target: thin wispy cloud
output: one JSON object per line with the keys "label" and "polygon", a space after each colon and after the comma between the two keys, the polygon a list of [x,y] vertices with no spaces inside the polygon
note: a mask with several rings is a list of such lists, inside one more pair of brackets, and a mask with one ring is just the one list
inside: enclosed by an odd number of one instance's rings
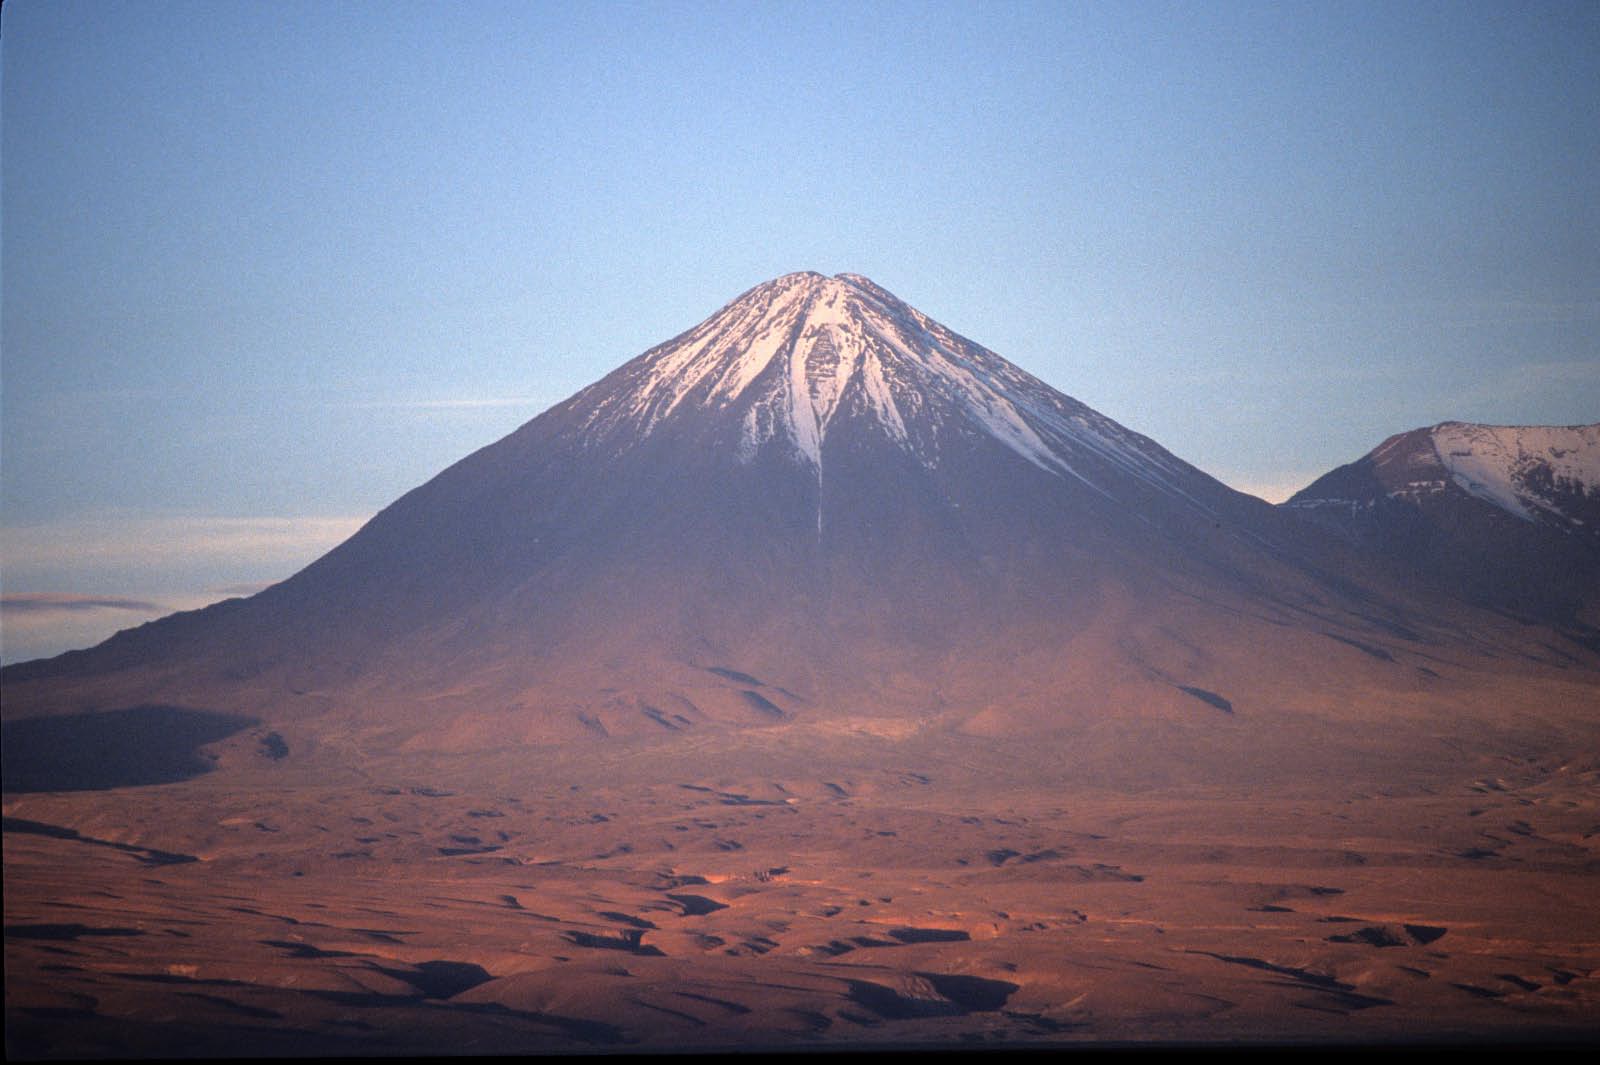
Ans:
{"label": "thin wispy cloud", "polygon": [[169,612],[171,607],[148,600],[109,596],[95,596],[66,593],[13,593],[0,596],[0,612],[9,615],[23,614],[80,613],[105,610],[132,612],[142,614],[157,614]]}
{"label": "thin wispy cloud", "polygon": [[29,590],[7,592],[3,598],[3,661],[14,662],[95,644],[119,630],[178,611],[195,610],[222,599],[252,595],[295,572],[350,537],[369,519],[367,515],[263,517],[213,516],[156,516],[103,512],[88,517],[0,528],[0,557],[7,587]]}
{"label": "thin wispy cloud", "polygon": [[206,603],[178,597],[172,601],[104,594],[84,594],[65,592],[29,592],[0,595],[0,661],[5,664],[54,655],[67,650],[92,646],[121,630],[142,624],[183,609],[193,609]]}
{"label": "thin wispy cloud", "polygon": [[176,559],[249,557],[258,561],[308,561],[353,535],[370,516],[248,517],[214,516],[107,516],[5,528],[0,534],[0,549],[8,569],[50,564],[115,563],[150,563]]}
{"label": "thin wispy cloud", "polygon": [[438,398],[401,400],[364,400],[330,405],[346,409],[369,410],[399,410],[423,412],[445,412],[506,409],[511,408],[533,409],[547,404],[548,400],[541,397],[525,396],[504,396],[498,397]]}
{"label": "thin wispy cloud", "polygon": [[212,589],[217,595],[224,597],[248,597],[266,589],[276,582],[268,581],[259,581],[226,585]]}

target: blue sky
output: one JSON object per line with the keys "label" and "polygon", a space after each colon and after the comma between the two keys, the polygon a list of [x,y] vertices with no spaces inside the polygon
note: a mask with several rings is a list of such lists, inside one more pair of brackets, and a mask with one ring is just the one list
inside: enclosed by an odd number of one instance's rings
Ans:
{"label": "blue sky", "polygon": [[406,490],[759,282],[796,269],[863,273],[946,324],[1237,487],[1276,499],[1399,431],[1447,419],[1566,424],[1600,419],[1600,4],[1581,3],[343,3],[9,0],[0,16],[0,557],[6,662],[85,644],[167,608],[189,607],[287,576]]}

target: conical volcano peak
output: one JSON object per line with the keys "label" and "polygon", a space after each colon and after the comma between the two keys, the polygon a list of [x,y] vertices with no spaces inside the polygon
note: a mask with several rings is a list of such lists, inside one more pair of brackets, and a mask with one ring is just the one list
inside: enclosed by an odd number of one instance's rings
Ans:
{"label": "conical volcano peak", "polygon": [[943,326],[860,274],[843,273],[832,277],[809,271],[786,274],[750,289],[694,328],[636,358],[585,395],[584,435],[594,445],[627,446],[683,419],[726,423],[737,430],[723,435],[743,463],[772,448],[822,474],[826,442],[840,424],[849,423],[891,443],[933,470],[950,448],[985,440],[1051,474],[1077,480],[1110,495],[1112,483],[1128,474],[1171,493],[1195,472],[1155,444],[1052,388],[998,355]]}
{"label": "conical volcano peak", "polygon": [[779,327],[800,324],[802,333],[811,326],[841,325],[848,321],[869,318],[881,319],[880,326],[902,317],[916,324],[927,324],[927,320],[886,290],[859,274],[843,273],[830,277],[814,271],[801,271],[784,275],[752,288],[724,308],[718,316],[737,309],[744,315],[754,314],[764,319],[773,319]]}

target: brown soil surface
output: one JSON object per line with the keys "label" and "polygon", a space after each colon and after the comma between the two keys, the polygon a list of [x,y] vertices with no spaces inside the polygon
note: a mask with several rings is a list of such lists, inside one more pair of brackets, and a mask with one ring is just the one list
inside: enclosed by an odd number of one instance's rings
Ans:
{"label": "brown soil surface", "polygon": [[[113,790],[9,794],[4,803],[6,1039],[10,1057],[545,1052],[640,1049],[1086,1043],[1597,1039],[1600,1026],[1600,785],[1590,708],[1579,704],[1542,746],[1511,755],[1413,756],[1408,772],[1305,750],[1298,772],[1250,776],[1208,747],[1208,784],[1139,771],[1139,748],[1122,746],[1123,774],[1087,741],[1009,742],[911,722],[848,720],[458,755],[392,755],[366,762],[327,741],[314,753],[248,733],[213,747],[219,770],[186,781]],[[1193,703],[1196,710],[1248,740],[1248,720]],[[1293,760],[1287,740],[1257,757]]]}

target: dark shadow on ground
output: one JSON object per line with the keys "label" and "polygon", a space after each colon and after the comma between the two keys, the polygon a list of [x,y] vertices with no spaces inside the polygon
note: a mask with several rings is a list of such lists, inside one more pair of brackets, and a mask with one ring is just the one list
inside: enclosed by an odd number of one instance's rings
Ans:
{"label": "dark shadow on ground", "polygon": [[99,790],[183,781],[207,772],[211,764],[196,750],[259,723],[257,718],[171,706],[141,706],[135,708],[13,721],[0,725],[0,789],[9,794],[37,792]]}
{"label": "dark shadow on ground", "polygon": [[184,864],[199,861],[196,856],[165,851],[84,836],[74,829],[20,818],[4,817],[0,819],[0,830],[6,833],[28,834],[110,848],[131,854],[141,863],[149,865],[161,865]]}
{"label": "dark shadow on ground", "polygon": [[1229,714],[1233,714],[1233,706],[1230,700],[1212,691],[1192,686],[1178,685],[1180,690],[1212,706]]}

